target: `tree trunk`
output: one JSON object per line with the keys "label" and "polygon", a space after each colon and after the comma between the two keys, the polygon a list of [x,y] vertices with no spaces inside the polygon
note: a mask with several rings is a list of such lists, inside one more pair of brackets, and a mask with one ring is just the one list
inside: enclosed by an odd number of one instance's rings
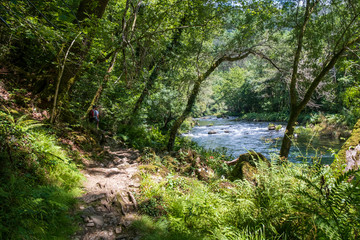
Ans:
{"label": "tree trunk", "polygon": [[191,93],[190,97],[189,97],[187,105],[184,111],[180,117],[176,120],[172,128],[171,129],[168,143],[167,148],[170,152],[172,150],[174,145],[177,132],[181,125],[191,112],[192,108],[195,103],[196,98],[200,90],[200,88],[202,81],[197,80],[195,84]]}
{"label": "tree trunk", "polygon": [[109,0],[82,0],[79,5],[78,10],[76,15],[77,19],[77,20],[81,21],[87,18],[92,15],[95,15],[97,19],[98,18],[102,18]]}
{"label": "tree trunk", "polygon": [[110,77],[110,73],[111,73],[114,67],[118,53],[119,52],[114,52],[114,54],[108,69],[101,84],[100,84],[98,89],[94,96],[92,101],[91,101],[90,105],[85,114],[84,119],[88,115],[91,110],[93,106],[93,105],[97,104],[97,103],[100,98],[102,92]]}
{"label": "tree trunk", "polygon": [[[59,90],[59,99],[64,100],[68,94],[71,88],[79,77],[83,62],[90,48],[94,33],[91,31],[88,36],[83,39],[82,43],[76,42],[75,43],[72,51],[74,55],[78,57],[78,61],[73,61],[65,67],[61,83]],[[76,16],[78,21],[82,21],[89,17],[94,16],[99,19],[101,19],[103,15],[109,0],[81,0]]]}
{"label": "tree trunk", "polygon": [[79,33],[71,43],[66,53],[58,75],[56,89],[54,98],[53,107],[51,114],[50,123],[54,123],[56,114],[57,99],[58,97],[59,89],[61,82],[64,70],[69,52],[77,38],[78,37],[79,37],[81,33]]}
{"label": "tree trunk", "polygon": [[[137,100],[128,122],[128,125],[132,125],[134,122],[138,112],[141,107],[141,106],[147,95],[148,95],[161,71],[166,62],[166,60],[170,54],[177,50],[177,49],[180,45],[180,38],[183,31],[183,29],[182,28],[178,28],[174,33],[172,39],[171,44],[168,45],[166,49],[162,52],[160,60],[156,63],[154,61],[151,65],[150,63],[150,67],[151,69],[154,65],[154,68],[147,82],[146,83],[144,88],[140,96]],[[180,24],[183,25],[186,23],[186,16],[185,16],[181,19]]]}
{"label": "tree trunk", "polygon": [[147,82],[146,83],[144,88],[140,96],[137,100],[134,107],[130,117],[130,120],[128,121],[128,125],[132,125],[134,122],[136,118],[138,112],[142,104],[149,92],[149,90],[151,90],[158,76],[160,71],[158,66],[155,66]]}
{"label": "tree trunk", "polygon": [[177,132],[184,120],[188,117],[191,112],[192,108],[195,104],[196,98],[200,90],[201,85],[220,64],[225,61],[235,61],[240,60],[245,58],[251,53],[249,49],[246,52],[237,56],[224,56],[215,61],[205,73],[201,75],[199,75],[197,81],[196,81],[192,90],[185,109],[181,116],[176,120],[172,128],[171,129],[168,143],[167,148],[169,152],[173,149]]}
{"label": "tree trunk", "polygon": [[298,117],[301,111],[302,110],[296,109],[295,110],[291,110],[290,115],[285,132],[282,142],[281,148],[280,151],[281,160],[284,161],[285,161],[288,156],[293,138],[294,130],[296,123]]}
{"label": "tree trunk", "polygon": [[345,45],[332,57],[328,63],[322,70],[315,78],[312,82],[304,96],[303,100],[297,105],[292,104],[290,112],[290,116],[286,130],[283,139],[282,145],[280,151],[280,158],[283,160],[287,159],[290,150],[291,144],[291,138],[293,134],[294,128],[296,122],[298,117],[309,101],[310,101],[311,97],[319,84],[323,79],[328,72],[333,68],[336,63],[347,49],[351,46],[360,41],[360,35],[359,37],[349,42]]}

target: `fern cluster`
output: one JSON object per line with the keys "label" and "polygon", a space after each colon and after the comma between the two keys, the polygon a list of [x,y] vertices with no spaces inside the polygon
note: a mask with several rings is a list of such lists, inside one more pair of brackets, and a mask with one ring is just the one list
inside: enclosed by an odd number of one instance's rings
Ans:
{"label": "fern cluster", "polygon": [[160,182],[145,174],[141,189],[140,204],[142,199],[154,199],[153,207],[157,207],[156,202],[166,209],[166,213],[153,219],[146,217],[139,221],[135,226],[145,233],[145,239],[179,239],[185,236],[189,239],[358,239],[360,231],[359,220],[360,213],[359,209],[360,197],[359,184],[360,176],[359,171],[353,171],[337,177],[339,173],[333,173],[330,167],[314,167],[298,164],[294,165],[290,164],[280,166],[274,165],[270,168],[265,164],[259,164],[255,182],[251,183],[246,181],[238,180],[231,182],[226,179],[219,179],[209,183],[204,182],[174,174],[170,174]]}
{"label": "fern cluster", "polygon": [[2,200],[0,203],[0,239],[68,239],[68,237],[74,230],[73,219],[70,218],[68,213],[71,207],[75,202],[75,197],[79,192],[79,188],[82,177],[75,164],[71,162],[65,151],[56,144],[55,137],[52,137],[50,131],[41,124],[33,120],[28,120],[25,115],[17,118],[8,111],[0,111],[0,154],[1,158],[0,175],[0,196]]}

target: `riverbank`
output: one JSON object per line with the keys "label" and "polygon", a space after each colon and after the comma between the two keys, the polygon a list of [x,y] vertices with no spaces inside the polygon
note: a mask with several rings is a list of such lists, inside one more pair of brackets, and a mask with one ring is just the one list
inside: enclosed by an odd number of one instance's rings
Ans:
{"label": "riverbank", "polygon": [[[280,122],[239,121],[232,117],[230,119],[213,117],[205,117],[207,118],[196,119],[198,125],[188,132],[182,135],[187,137],[201,146],[207,149],[218,149],[226,152],[227,155],[235,157],[250,150],[254,150],[263,154],[268,158],[275,157],[278,155],[281,144],[281,140],[284,135],[286,123]],[[321,162],[325,164],[331,164],[334,158],[332,152],[340,149],[342,145],[343,141],[338,139],[332,139],[322,138],[315,136],[310,132],[298,134],[298,138],[294,139],[293,145],[289,157],[290,161],[295,162]],[[274,123],[278,126],[283,125],[277,130],[268,130],[269,123]]]}
{"label": "riverbank", "polygon": [[[142,157],[142,181],[140,186],[139,207],[143,215],[139,220],[134,222],[133,227],[142,233],[144,239],[272,239],[276,238],[303,239],[312,238],[339,239],[345,236],[346,239],[356,239],[359,229],[354,221],[357,213],[356,201],[349,197],[350,192],[342,191],[344,187],[354,188],[355,186],[335,176],[339,173],[326,166],[312,166],[297,164],[276,165],[276,161],[271,161],[271,168],[266,164],[258,164],[257,168],[250,181],[246,179],[238,179],[232,182],[228,178],[235,168],[227,166],[223,155],[217,155],[209,151],[189,149],[184,148],[180,151],[171,155],[158,155],[154,152],[149,152]],[[334,210],[343,207],[348,207],[353,210],[349,212]],[[338,201],[336,197],[340,196],[352,202]],[[358,200],[360,196],[357,191],[354,197]],[[323,192],[317,189],[326,187]],[[334,187],[328,189],[328,183]]]}
{"label": "riverbank", "polygon": [[[309,139],[315,137],[326,139],[346,139],[350,136],[352,127],[354,123],[346,121],[346,117],[339,114],[333,114],[313,113],[311,114],[304,114],[299,116],[298,123],[297,134],[306,135]],[[287,122],[288,118],[288,114],[284,113],[248,113],[243,115],[235,117],[238,120],[256,121],[263,122]]]}

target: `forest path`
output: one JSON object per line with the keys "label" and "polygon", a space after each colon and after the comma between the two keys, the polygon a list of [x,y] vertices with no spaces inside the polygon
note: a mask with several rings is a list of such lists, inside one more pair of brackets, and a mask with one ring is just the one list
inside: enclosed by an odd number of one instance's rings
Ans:
{"label": "forest path", "polygon": [[129,228],[130,224],[137,218],[137,205],[135,196],[140,185],[140,177],[138,171],[138,165],[137,161],[140,155],[138,151],[122,148],[115,144],[112,139],[106,137],[106,142],[104,148],[107,154],[106,158],[101,162],[94,162],[86,164],[82,172],[86,178],[84,182],[84,195],[80,197],[80,203],[77,211],[81,216],[83,221],[80,225],[80,229],[72,239],[77,240],[127,240],[138,239],[141,237]]}

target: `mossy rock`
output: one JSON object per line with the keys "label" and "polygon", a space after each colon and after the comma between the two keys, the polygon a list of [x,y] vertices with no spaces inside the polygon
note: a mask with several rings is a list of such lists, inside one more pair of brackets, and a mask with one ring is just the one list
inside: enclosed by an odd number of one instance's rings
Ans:
{"label": "mossy rock", "polygon": [[270,167],[271,165],[269,161],[265,156],[260,153],[252,151],[249,152],[244,154],[242,154],[239,156],[236,164],[230,175],[230,180],[242,179],[243,180],[254,181],[254,175],[258,172],[256,164],[260,162],[258,161],[262,161],[266,163]]}
{"label": "mossy rock", "polygon": [[170,171],[165,167],[164,166],[160,166],[149,164],[147,165],[141,165],[139,166],[139,170],[145,172],[152,174],[156,174],[161,176],[164,177],[168,175]]}
{"label": "mossy rock", "polygon": [[342,170],[344,170],[344,165],[348,165],[350,159],[347,159],[347,156],[351,156],[355,154],[350,154],[349,151],[354,151],[360,143],[360,120],[358,120],[358,121],[355,125],[351,134],[351,135],[344,144],[338,153],[338,155],[337,159],[333,162],[331,166],[335,169]]}
{"label": "mossy rock", "polygon": [[268,128],[268,130],[275,130],[276,127],[275,124],[271,123],[269,123]]}

